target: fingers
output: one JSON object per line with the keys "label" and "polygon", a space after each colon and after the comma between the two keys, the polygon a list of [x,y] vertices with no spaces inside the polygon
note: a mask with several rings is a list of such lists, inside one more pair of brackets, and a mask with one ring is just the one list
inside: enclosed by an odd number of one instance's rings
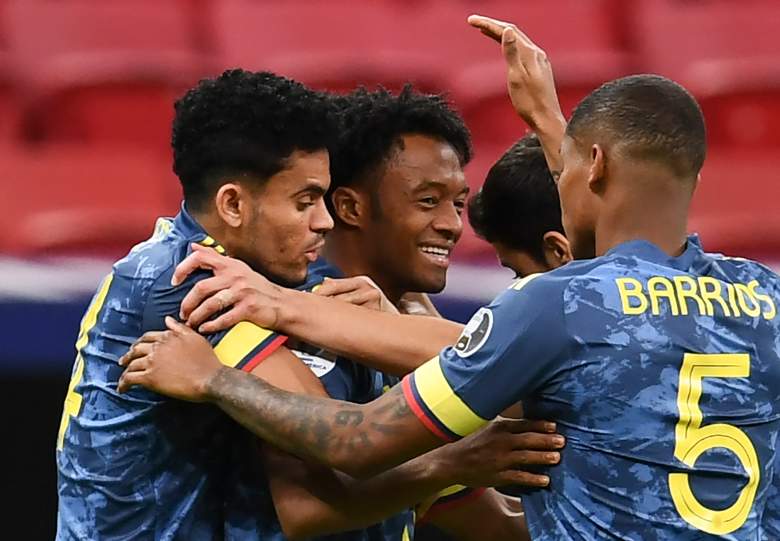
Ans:
{"label": "fingers", "polygon": [[364,289],[362,290],[357,290],[333,296],[333,298],[338,299],[338,300],[360,306],[370,304],[379,305],[381,301],[380,293],[369,289]]}
{"label": "fingers", "polygon": [[546,466],[557,465],[560,461],[560,453],[556,451],[515,450],[509,453],[506,458],[510,467],[515,467],[520,468],[531,465]]}
{"label": "fingers", "polygon": [[316,295],[327,296],[332,296],[337,295],[351,291],[353,291],[360,286],[355,282],[354,278],[340,279],[336,279],[326,278],[320,286],[315,291]]}
{"label": "fingers", "polygon": [[517,485],[543,488],[549,486],[550,480],[547,475],[536,474],[521,470],[509,470],[502,473],[500,477],[502,484],[507,485]]}
{"label": "fingers", "polygon": [[246,310],[240,305],[234,305],[231,309],[212,320],[201,324],[197,327],[199,332],[203,334],[211,334],[231,328],[240,322],[248,319],[245,314]]}
{"label": "fingers", "polygon": [[198,244],[193,243],[191,246],[193,252],[177,265],[171,279],[171,284],[174,286],[181,284],[190,274],[199,269],[215,270],[226,259],[213,249],[204,247]]}
{"label": "fingers", "polygon": [[[180,307],[180,319],[188,321],[193,311],[203,303],[205,299],[212,297],[219,291],[227,289],[231,287],[230,278],[222,276],[216,276],[198,281],[185,296]],[[220,311],[227,307],[227,297],[223,296],[217,299],[216,303],[222,302],[226,304],[216,311]]]}
{"label": "fingers", "polygon": [[122,374],[117,384],[117,391],[120,393],[125,393],[132,387],[136,385],[141,385],[147,372],[139,370],[137,371],[127,371]]}
{"label": "fingers", "polygon": [[470,15],[467,20],[470,25],[480,30],[483,34],[500,43],[504,28],[508,27],[511,25],[503,21],[479,15]]}
{"label": "fingers", "polygon": [[515,419],[500,417],[495,422],[502,428],[514,433],[530,432],[551,433],[555,433],[556,429],[555,423],[541,420]]}
{"label": "fingers", "polygon": [[236,301],[235,296],[231,290],[223,289],[207,299],[203,300],[189,315],[186,322],[189,327],[194,328],[199,328],[205,322],[215,315],[225,311],[231,307]]}
{"label": "fingers", "polygon": [[170,316],[166,316],[164,320],[167,328],[175,334],[180,335],[184,335],[193,332],[190,328]]}
{"label": "fingers", "polygon": [[139,341],[132,345],[128,352],[119,359],[118,364],[123,367],[127,366],[137,359],[146,356],[154,349],[154,342],[141,342]]}
{"label": "fingers", "polygon": [[512,435],[512,448],[517,449],[542,450],[555,450],[562,449],[565,445],[565,437],[555,434],[549,434],[530,432]]}

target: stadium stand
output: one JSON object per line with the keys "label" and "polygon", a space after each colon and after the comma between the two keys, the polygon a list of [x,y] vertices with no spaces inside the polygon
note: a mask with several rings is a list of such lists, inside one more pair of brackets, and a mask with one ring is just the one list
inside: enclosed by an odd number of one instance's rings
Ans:
{"label": "stadium stand", "polygon": [[[5,484],[21,488],[15,499],[26,503],[14,516],[35,510],[21,539],[52,538],[52,447],[78,323],[97,281],[132,244],[149,236],[156,216],[175,214],[181,193],[171,171],[169,143],[173,100],[201,76],[231,66],[275,70],[320,88],[346,92],[359,83],[399,89],[408,79],[424,90],[448,92],[473,131],[476,154],[466,173],[472,192],[479,188],[490,166],[526,128],[510,108],[504,86],[504,67],[496,47],[464,23],[473,11],[517,22],[547,52],[554,66],[562,105],[567,114],[581,97],[604,80],[629,73],[658,72],[681,81],[697,95],[707,119],[710,149],[694,204],[691,231],[699,231],[708,249],[753,257],[777,266],[780,261],[780,129],[780,4],[775,0],[556,0],[418,0],[0,0],[0,225],[6,233],[0,240],[0,321],[8,337],[0,354],[4,394],[14,405],[28,399],[30,380],[41,397],[36,410],[13,420],[26,462],[15,465],[20,477]],[[465,224],[446,292],[437,302],[444,313],[461,321],[502,287],[510,276],[497,268],[492,250]]]}
{"label": "stadium stand", "polygon": [[25,90],[25,132],[36,140],[77,141],[89,144],[120,142],[156,148],[162,153],[167,152],[173,99],[209,70],[207,59],[197,48],[187,4],[184,0],[159,2],[72,0],[57,2],[41,0],[7,1],[3,14],[9,51],[14,57],[18,77]]}

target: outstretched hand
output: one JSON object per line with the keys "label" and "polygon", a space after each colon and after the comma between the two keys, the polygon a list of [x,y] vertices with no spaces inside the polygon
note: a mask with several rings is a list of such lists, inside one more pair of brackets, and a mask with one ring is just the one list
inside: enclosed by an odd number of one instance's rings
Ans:
{"label": "outstretched hand", "polygon": [[537,130],[540,124],[551,118],[563,119],[563,117],[556,92],[552,68],[545,51],[538,46],[514,24],[479,15],[473,15],[468,18],[469,24],[500,44],[507,67],[507,84],[509,95],[515,110],[532,129]]}

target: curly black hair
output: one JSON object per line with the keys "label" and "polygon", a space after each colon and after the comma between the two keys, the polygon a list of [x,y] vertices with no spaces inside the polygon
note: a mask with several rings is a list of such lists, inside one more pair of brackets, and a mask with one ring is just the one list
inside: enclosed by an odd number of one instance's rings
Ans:
{"label": "curly black hair", "polygon": [[524,251],[539,261],[544,263],[543,236],[550,231],[563,232],[559,197],[555,183],[548,168],[542,147],[536,135],[531,133],[516,142],[491,168],[482,187],[468,203],[468,213],[469,221],[477,235],[491,243],[498,242],[512,249]]}
{"label": "curly black hair", "polygon": [[327,96],[307,88],[303,84],[269,72],[254,72],[231,68],[217,77],[202,80],[175,103],[175,117],[173,123],[172,144],[174,161],[173,169],[181,181],[185,199],[191,208],[200,209],[219,186],[220,180],[230,175],[248,174],[262,181],[284,169],[286,160],[294,150],[313,151],[327,149],[332,146],[337,135],[334,112]]}
{"label": "curly black hair", "polygon": [[411,84],[407,84],[397,96],[381,87],[371,92],[362,86],[348,95],[332,96],[331,101],[339,117],[341,134],[337,146],[331,154],[331,190],[341,186],[356,186],[381,177],[378,173],[392,155],[403,135],[416,134],[438,138],[452,146],[464,167],[471,159],[473,154],[470,133],[459,113],[455,111],[444,96],[423,94],[416,91]]}

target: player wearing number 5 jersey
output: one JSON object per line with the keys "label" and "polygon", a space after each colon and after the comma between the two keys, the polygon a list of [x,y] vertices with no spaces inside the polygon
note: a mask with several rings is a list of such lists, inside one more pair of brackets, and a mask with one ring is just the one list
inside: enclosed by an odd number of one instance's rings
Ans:
{"label": "player wearing number 5 jersey", "polygon": [[[206,342],[177,364],[176,346],[188,332],[180,330],[166,339],[155,357],[140,356],[131,362],[121,381],[216,404],[264,439],[338,467],[386,468],[437,445],[474,431],[507,406],[521,399],[529,412],[556,420],[568,443],[560,467],[552,468],[550,488],[523,497],[531,539],[585,541],[605,539],[665,541],[723,539],[738,541],[773,540],[778,538],[778,435],[780,431],[780,278],[759,263],[707,254],[687,231],[687,215],[705,155],[705,130],[701,111],[692,96],[677,84],[658,76],[639,75],[608,82],[585,98],[576,108],[562,138],[560,157],[542,142],[560,194],[563,225],[577,263],[517,283],[476,314],[456,344],[406,378],[402,386],[363,406],[290,395],[239,372],[219,366]],[[223,321],[246,318],[341,352],[391,349],[393,324],[386,318],[304,293],[272,287],[260,277],[246,277],[253,284]],[[516,91],[547,59],[513,26],[482,18],[471,20],[487,34],[500,37],[509,68],[509,90],[518,112],[526,99]],[[324,332],[329,324],[323,313],[363,332],[347,337]],[[360,441],[364,452],[347,454],[340,445],[316,445],[324,433],[332,441]],[[299,431],[300,419],[310,418],[315,411],[317,431]],[[258,308],[246,310],[246,298]]]}

